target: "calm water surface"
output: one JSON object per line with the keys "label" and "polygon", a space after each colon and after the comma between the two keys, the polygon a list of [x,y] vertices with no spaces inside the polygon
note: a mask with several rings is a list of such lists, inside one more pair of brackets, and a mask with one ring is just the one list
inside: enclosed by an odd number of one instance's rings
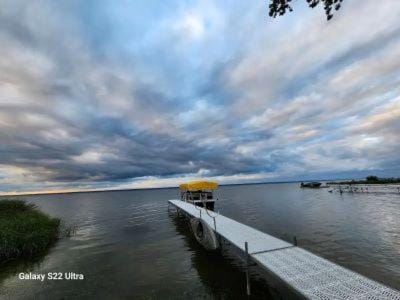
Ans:
{"label": "calm water surface", "polygon": [[[62,239],[43,257],[32,263],[12,265],[0,268],[0,299],[151,299],[236,299],[245,298],[245,278],[241,262],[226,253],[208,253],[199,246],[191,235],[184,220],[167,212],[167,200],[178,197],[178,189],[128,191],[37,196],[25,197],[28,201],[36,203],[45,212],[63,219],[66,224],[76,226],[77,230],[73,237]],[[324,190],[299,189],[297,183],[225,186],[219,189],[219,201],[216,209],[225,215],[289,242],[296,235],[300,246],[339,264],[400,290],[400,196],[387,194],[331,194]],[[256,267],[252,272],[252,286],[253,298],[279,299],[287,297],[286,289],[272,278],[266,277]],[[46,273],[51,272],[72,272],[85,274],[85,281],[24,281],[18,279],[18,272]]]}

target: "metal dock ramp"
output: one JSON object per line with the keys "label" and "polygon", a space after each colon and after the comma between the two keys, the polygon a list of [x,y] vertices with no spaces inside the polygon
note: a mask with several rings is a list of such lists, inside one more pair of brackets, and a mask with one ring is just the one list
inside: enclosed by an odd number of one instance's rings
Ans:
{"label": "metal dock ramp", "polygon": [[390,288],[320,257],[305,250],[226,217],[219,215],[213,219],[214,212],[209,215],[205,209],[193,205],[179,200],[169,200],[169,203],[193,217],[200,218],[206,222],[217,234],[241,250],[246,253],[246,243],[247,243],[249,257],[261,267],[274,274],[301,295],[309,299],[376,299],[393,299],[400,300],[400,292]]}

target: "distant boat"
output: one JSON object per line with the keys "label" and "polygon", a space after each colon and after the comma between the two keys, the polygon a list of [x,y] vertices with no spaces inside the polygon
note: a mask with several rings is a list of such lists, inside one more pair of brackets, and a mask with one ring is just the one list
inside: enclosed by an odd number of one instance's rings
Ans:
{"label": "distant boat", "polygon": [[311,182],[305,183],[301,182],[300,187],[303,188],[318,188],[320,187],[322,183],[318,182]]}

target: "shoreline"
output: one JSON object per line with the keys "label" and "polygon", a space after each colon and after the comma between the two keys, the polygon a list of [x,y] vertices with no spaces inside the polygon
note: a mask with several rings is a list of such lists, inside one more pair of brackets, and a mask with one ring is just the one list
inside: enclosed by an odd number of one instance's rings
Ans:
{"label": "shoreline", "polygon": [[[337,179],[334,181],[329,181],[329,179],[305,180],[281,181],[255,182],[243,183],[237,183],[219,184],[219,186],[230,186],[251,185],[278,184],[297,183],[313,181],[323,182],[329,185],[388,185],[400,185],[400,182],[367,182],[363,180],[351,181],[352,179]],[[0,198],[11,197],[11,198],[25,196],[42,196],[53,195],[76,194],[93,193],[116,192],[120,192],[142,190],[148,190],[171,189],[178,189],[177,185],[168,187],[158,187],[140,188],[118,189],[91,190],[73,191],[35,192],[30,192],[14,194],[0,194]]]}
{"label": "shoreline", "polygon": [[19,259],[29,259],[46,252],[47,249],[59,239],[61,219],[53,217],[43,212],[34,204],[19,200],[4,199],[0,201],[0,230],[1,234],[0,239],[0,266],[8,262]]}
{"label": "shoreline", "polygon": [[[14,194],[0,194],[0,197],[11,197],[32,196],[55,195],[72,194],[89,193],[112,192],[125,191],[148,190],[171,189],[178,189],[177,185],[170,187],[158,187],[140,188],[120,189],[90,190],[78,191],[46,192],[38,192],[36,193],[30,192]],[[299,183],[303,180],[297,180],[293,181],[287,181],[265,182],[257,182],[243,183],[239,183],[219,184],[219,186],[226,186],[247,185],[251,185],[274,184],[298,183]],[[315,180],[320,181],[326,182],[328,180],[324,179],[325,180]],[[338,180],[344,180],[343,178]]]}

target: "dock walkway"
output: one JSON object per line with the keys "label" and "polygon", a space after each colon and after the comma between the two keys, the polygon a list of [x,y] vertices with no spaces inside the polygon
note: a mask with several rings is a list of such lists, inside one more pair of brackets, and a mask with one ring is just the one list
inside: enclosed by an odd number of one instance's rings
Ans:
{"label": "dock walkway", "polygon": [[393,299],[400,300],[400,292],[390,288],[320,257],[310,252],[236,221],[221,215],[216,216],[216,212],[208,212],[204,209],[179,200],[169,200],[169,203],[193,217],[200,218],[214,230],[216,234],[246,253],[245,245],[247,241],[249,257],[262,268],[274,274],[301,295],[309,299],[386,299]]}

